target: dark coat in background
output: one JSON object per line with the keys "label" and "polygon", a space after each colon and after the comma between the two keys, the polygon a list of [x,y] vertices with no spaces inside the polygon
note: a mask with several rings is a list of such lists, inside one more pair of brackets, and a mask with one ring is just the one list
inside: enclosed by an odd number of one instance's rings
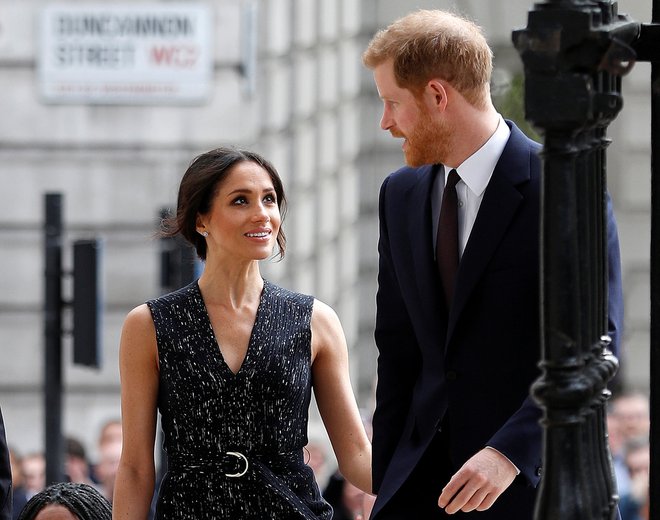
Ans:
{"label": "dark coat in background", "polygon": [[5,433],[4,423],[0,410],[0,520],[11,520],[12,516],[12,478],[9,454]]}

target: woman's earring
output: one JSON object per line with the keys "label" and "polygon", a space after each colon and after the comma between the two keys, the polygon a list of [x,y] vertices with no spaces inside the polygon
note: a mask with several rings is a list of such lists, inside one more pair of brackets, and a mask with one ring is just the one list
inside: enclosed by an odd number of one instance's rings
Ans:
{"label": "woman's earring", "polygon": [[201,231],[200,233],[203,237],[207,238],[209,234],[208,231]]}

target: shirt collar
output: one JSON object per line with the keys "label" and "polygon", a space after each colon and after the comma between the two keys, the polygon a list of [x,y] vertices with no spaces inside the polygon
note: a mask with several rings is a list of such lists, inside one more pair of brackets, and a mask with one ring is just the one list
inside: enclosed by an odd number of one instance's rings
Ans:
{"label": "shirt collar", "polygon": [[[502,153],[510,136],[510,129],[500,114],[497,128],[488,140],[475,152],[462,163],[457,169],[461,179],[475,195],[481,196],[485,190]],[[445,166],[445,175],[447,175],[451,169]]]}

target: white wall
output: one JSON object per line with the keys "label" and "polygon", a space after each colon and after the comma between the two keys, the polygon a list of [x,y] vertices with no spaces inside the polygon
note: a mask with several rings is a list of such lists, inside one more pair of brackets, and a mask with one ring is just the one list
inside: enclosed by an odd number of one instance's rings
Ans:
{"label": "white wall", "polygon": [[[127,310],[158,293],[158,243],[151,237],[160,207],[174,204],[178,180],[195,154],[225,143],[250,147],[269,156],[283,176],[291,208],[284,224],[290,244],[285,261],[263,265],[264,275],[291,288],[313,294],[335,307],[342,321],[351,350],[353,376],[362,407],[370,409],[375,366],[373,327],[377,252],[377,192],[383,177],[403,163],[398,143],[378,128],[380,106],[370,74],[360,65],[360,54],[374,31],[416,7],[444,7],[458,9],[482,24],[496,52],[496,67],[515,69],[521,66],[511,43],[511,30],[526,25],[527,0],[416,1],[388,0],[258,0],[258,56],[256,72],[251,84],[236,66],[241,60],[241,26],[234,13],[240,12],[241,0],[206,1],[215,14],[213,94],[208,104],[188,106],[45,105],[37,95],[37,20],[41,8],[51,2],[32,0],[0,0],[0,187],[0,350],[0,399],[10,443],[23,453],[43,448],[42,373],[43,347],[42,298],[43,290],[42,225],[44,192],[55,191],[65,195],[66,244],[79,237],[100,236],[104,241],[105,316],[103,333],[105,364],[100,372],[65,364],[66,397],[65,431],[81,438],[92,452],[101,423],[119,414],[117,348],[121,323]],[[626,107],[610,131],[614,141],[609,154],[611,191],[620,224],[627,309],[624,378],[643,387],[648,385],[649,99],[649,67],[639,64],[624,84]],[[619,2],[640,20],[651,19],[647,1]],[[65,250],[65,262],[69,265],[70,249]]]}

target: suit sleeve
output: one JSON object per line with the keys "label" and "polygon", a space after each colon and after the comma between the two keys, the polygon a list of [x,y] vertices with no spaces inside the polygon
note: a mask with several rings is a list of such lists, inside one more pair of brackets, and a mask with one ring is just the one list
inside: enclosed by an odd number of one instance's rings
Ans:
{"label": "suit sleeve", "polygon": [[620,250],[617,227],[610,197],[607,195],[607,232],[608,254],[608,333],[612,341],[609,349],[618,357],[621,353],[621,339],[623,330],[624,308],[623,303],[622,280],[620,254]]}
{"label": "suit sleeve", "polygon": [[1,412],[0,413],[0,520],[11,520],[12,516],[12,480],[10,463],[8,450],[5,433],[4,424]]}
{"label": "suit sleeve", "polygon": [[542,429],[539,423],[542,413],[540,408],[530,395],[524,401],[522,405],[516,412],[486,444],[498,450],[513,462],[530,485],[536,487],[540,481],[542,461]]}
{"label": "suit sleeve", "polygon": [[[527,397],[520,408],[510,419],[490,440],[488,444],[503,453],[519,468],[530,484],[536,486],[540,480],[541,470],[541,462],[539,456],[542,444],[542,430],[537,423],[541,417],[541,410],[531,397]],[[607,200],[608,311],[608,333],[612,339],[610,347],[614,355],[619,355],[621,334],[623,326],[623,302],[619,244],[617,228],[610,199],[608,194]]]}
{"label": "suit sleeve", "polygon": [[420,366],[419,348],[416,342],[411,323],[401,292],[394,267],[387,220],[388,206],[387,197],[388,179],[381,186],[379,205],[379,265],[375,335],[375,339],[378,350],[378,378],[376,390],[376,406],[373,419],[373,489],[376,494],[382,482],[386,470],[402,434],[410,406],[413,388]]}

